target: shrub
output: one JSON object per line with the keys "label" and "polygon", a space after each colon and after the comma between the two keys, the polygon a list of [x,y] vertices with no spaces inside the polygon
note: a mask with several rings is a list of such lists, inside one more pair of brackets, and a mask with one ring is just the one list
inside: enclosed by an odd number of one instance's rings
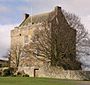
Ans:
{"label": "shrub", "polygon": [[14,68],[6,68],[8,69],[4,69],[3,72],[3,76],[12,76],[14,73]]}
{"label": "shrub", "polygon": [[90,78],[86,79],[83,79],[83,81],[90,81]]}
{"label": "shrub", "polygon": [[25,75],[24,71],[22,70],[23,71],[18,71],[16,74],[16,76],[23,77],[23,75]]}
{"label": "shrub", "polygon": [[26,75],[23,69],[22,71],[18,71],[16,74],[16,76],[23,77],[29,77],[29,75],[27,73]]}
{"label": "shrub", "polygon": [[22,73],[21,72],[17,72],[17,76],[22,76]]}
{"label": "shrub", "polygon": [[4,69],[3,72],[3,76],[10,76],[10,70],[8,69]]}
{"label": "shrub", "polygon": [[0,76],[2,76],[2,71],[0,71]]}
{"label": "shrub", "polygon": [[28,74],[24,74],[23,77],[29,77],[29,75]]}

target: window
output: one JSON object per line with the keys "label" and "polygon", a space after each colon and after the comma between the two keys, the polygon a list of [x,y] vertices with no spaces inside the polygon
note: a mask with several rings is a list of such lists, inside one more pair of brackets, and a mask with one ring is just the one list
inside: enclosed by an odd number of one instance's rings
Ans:
{"label": "window", "polygon": [[24,38],[24,42],[26,45],[29,41],[28,35],[25,35]]}
{"label": "window", "polygon": [[20,36],[22,35],[20,34],[19,34]]}

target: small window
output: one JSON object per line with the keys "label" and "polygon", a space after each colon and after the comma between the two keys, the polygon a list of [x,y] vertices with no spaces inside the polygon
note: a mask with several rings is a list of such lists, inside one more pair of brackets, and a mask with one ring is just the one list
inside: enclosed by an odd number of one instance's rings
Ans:
{"label": "small window", "polygon": [[22,35],[20,34],[19,34],[20,36]]}
{"label": "small window", "polygon": [[24,42],[26,45],[29,41],[28,35],[24,36]]}
{"label": "small window", "polygon": [[34,22],[31,23],[34,24]]}

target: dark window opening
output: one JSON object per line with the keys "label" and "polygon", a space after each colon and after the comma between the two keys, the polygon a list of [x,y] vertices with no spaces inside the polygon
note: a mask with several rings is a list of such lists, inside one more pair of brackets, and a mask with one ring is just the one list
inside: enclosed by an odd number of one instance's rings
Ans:
{"label": "dark window opening", "polygon": [[31,23],[34,24],[34,22]]}
{"label": "dark window opening", "polygon": [[19,34],[20,36],[22,35],[20,34]]}

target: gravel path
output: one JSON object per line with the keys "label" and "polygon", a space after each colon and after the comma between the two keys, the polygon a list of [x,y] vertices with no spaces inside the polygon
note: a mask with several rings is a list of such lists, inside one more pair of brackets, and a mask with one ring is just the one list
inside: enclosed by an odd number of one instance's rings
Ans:
{"label": "gravel path", "polygon": [[77,85],[90,85],[90,81],[77,81]]}

